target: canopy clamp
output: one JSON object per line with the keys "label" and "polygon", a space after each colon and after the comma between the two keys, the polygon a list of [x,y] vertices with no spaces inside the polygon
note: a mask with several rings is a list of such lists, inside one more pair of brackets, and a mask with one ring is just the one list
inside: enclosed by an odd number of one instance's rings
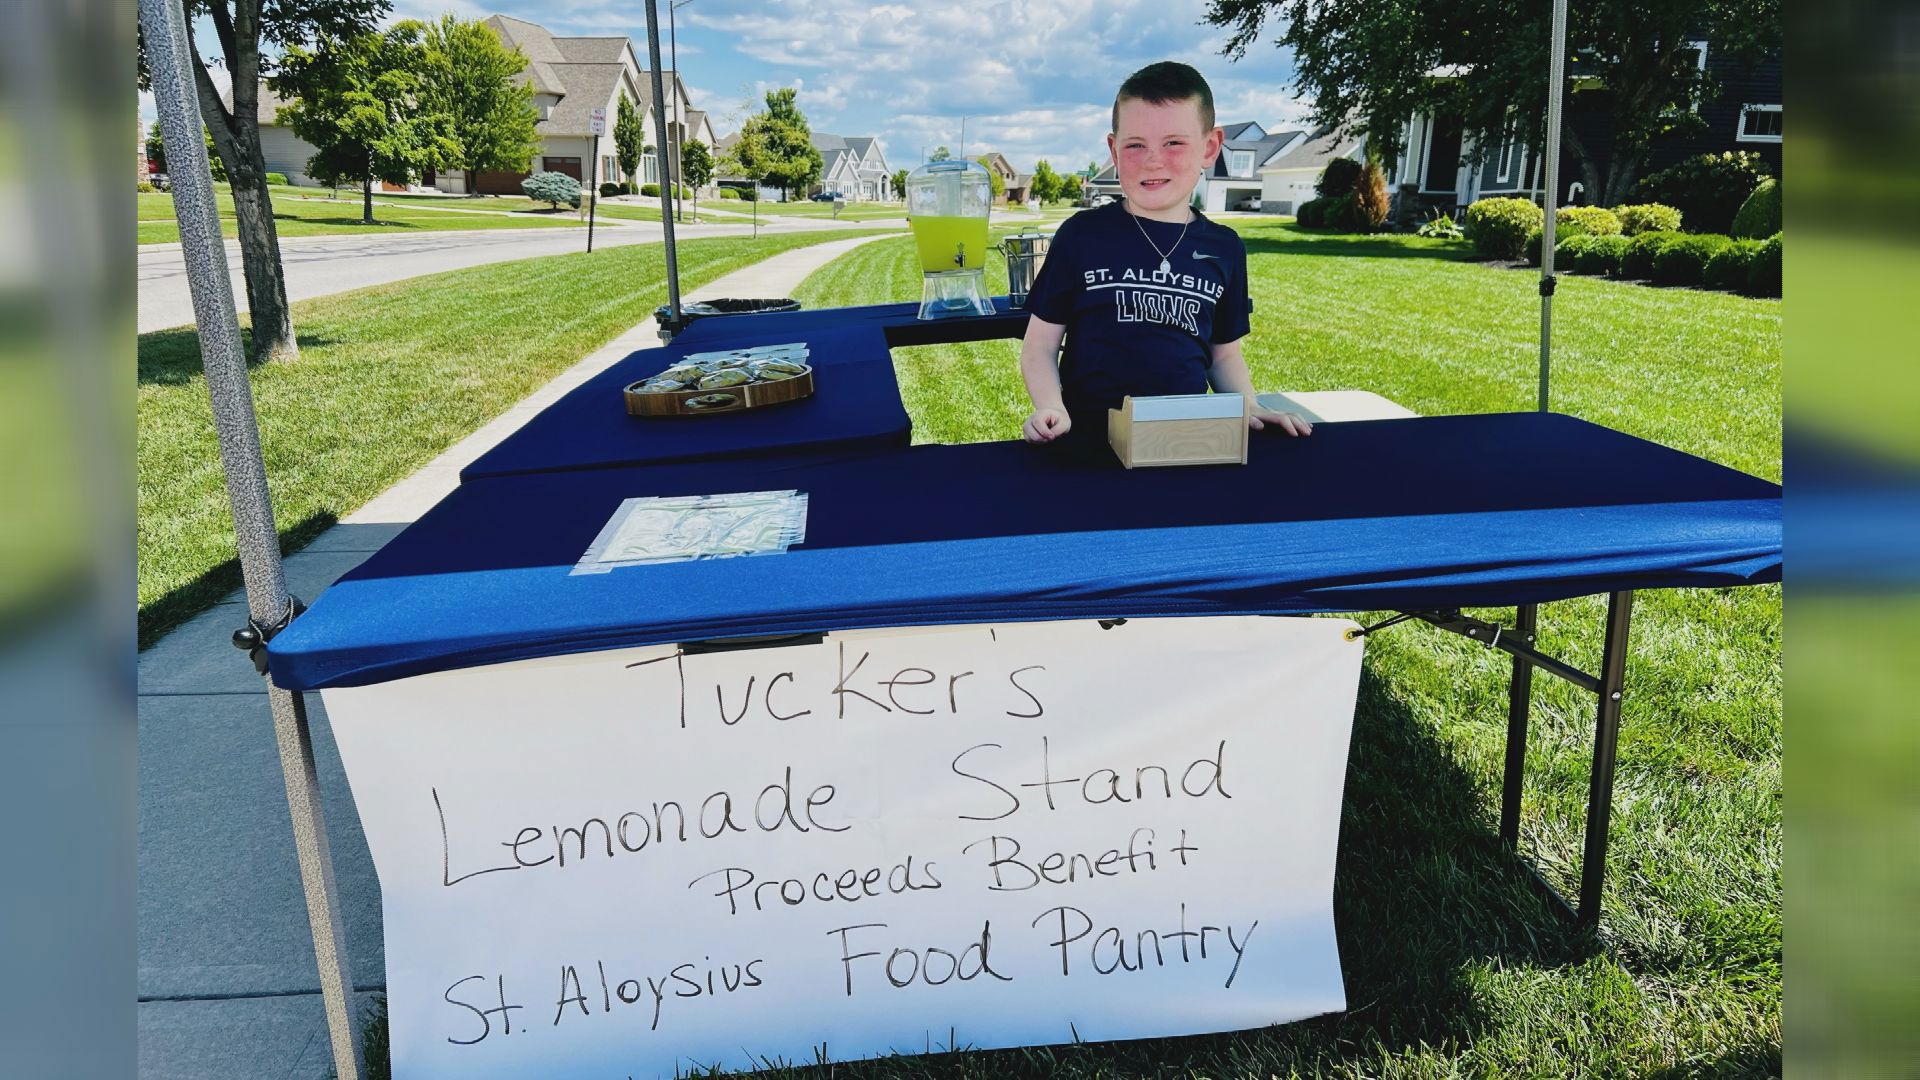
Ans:
{"label": "canopy clamp", "polygon": [[233,646],[248,654],[257,674],[265,676],[268,671],[267,643],[276,635],[286,629],[293,619],[306,610],[306,605],[295,596],[288,595],[285,609],[277,621],[265,626],[250,616],[247,625],[235,631],[232,637]]}

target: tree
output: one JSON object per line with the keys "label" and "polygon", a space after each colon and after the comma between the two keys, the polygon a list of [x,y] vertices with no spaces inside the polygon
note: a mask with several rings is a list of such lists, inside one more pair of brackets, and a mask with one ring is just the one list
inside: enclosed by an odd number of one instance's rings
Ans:
{"label": "tree", "polygon": [[697,221],[697,205],[698,193],[713,177],[713,158],[708,148],[701,140],[691,140],[681,147],[681,176],[694,201],[694,214]]}
{"label": "tree", "polygon": [[[1538,147],[1542,141],[1547,97],[1550,4],[1514,5],[1497,0],[1395,4],[1325,4],[1302,0],[1210,0],[1207,22],[1233,28],[1223,52],[1239,58],[1271,17],[1279,30],[1276,45],[1293,51],[1297,92],[1313,102],[1311,121],[1366,135],[1369,159],[1389,162],[1402,150],[1403,125],[1414,113],[1458,117],[1477,148],[1466,156],[1476,164],[1495,148],[1516,138]],[[1579,161],[1586,192],[1601,206],[1626,199],[1654,138],[1702,130],[1695,106],[1719,93],[1719,81],[1703,69],[1692,42],[1707,38],[1718,55],[1749,63],[1780,47],[1779,0],[1591,0],[1570,7],[1567,39],[1568,79],[1600,87],[1580,94],[1603,110],[1608,146],[1590,146],[1573,125],[1563,125],[1563,143]]]}
{"label": "tree", "polygon": [[630,182],[637,182],[642,158],[646,149],[644,125],[637,109],[623,91],[618,102],[614,132],[618,163],[626,180]]}
{"label": "tree", "polygon": [[766,111],[749,117],[735,146],[733,156],[741,167],[741,175],[778,186],[783,190],[783,201],[817,181],[823,168],[821,155],[811,142],[811,133],[804,116],[797,107],[795,88],[783,88],[765,93]]}
{"label": "tree", "polygon": [[[251,323],[250,359],[257,362],[297,356],[298,350],[288,304],[259,131],[259,92],[263,75],[271,73],[273,60],[260,51],[263,41],[280,53],[293,46],[309,45],[321,37],[344,38],[373,29],[390,8],[389,0],[181,0],[190,28],[204,19],[213,29],[219,49],[217,58],[231,77],[230,100],[224,99],[209,72],[197,39],[189,32],[190,65],[200,109],[219,162],[215,175],[224,170],[233,200]],[[147,86],[144,41],[138,45],[140,86]]]}
{"label": "tree", "polygon": [[167,170],[164,148],[159,120],[155,119],[148,129],[145,144],[145,152],[153,172],[164,174]]}
{"label": "tree", "polygon": [[1035,166],[1031,182],[1031,191],[1034,197],[1042,203],[1057,201],[1064,188],[1064,179],[1057,174],[1048,161],[1042,159]]}
{"label": "tree", "polygon": [[939,162],[951,159],[952,153],[947,146],[939,145],[929,157],[929,162]]}
{"label": "tree", "polygon": [[286,103],[278,118],[316,150],[307,163],[307,172],[322,183],[359,182],[363,196],[363,224],[374,225],[372,191],[375,180],[406,184],[446,149],[430,118],[419,113],[422,24],[404,21],[383,33],[367,32],[336,40],[323,38],[312,51],[298,45],[287,48],[269,85]]}
{"label": "tree", "polygon": [[902,168],[896,170],[891,177],[891,188],[895,198],[904,199],[906,194],[908,170]]}
{"label": "tree", "polygon": [[470,194],[477,194],[477,173],[484,171],[526,172],[540,145],[531,83],[515,79],[526,66],[524,54],[507,46],[480,21],[461,21],[449,12],[433,23],[422,24],[422,74],[420,101],[423,112],[438,117],[444,142],[433,165],[466,170]]}
{"label": "tree", "polygon": [[1005,178],[996,170],[991,167],[989,157],[983,156],[975,160],[987,169],[990,178],[991,196],[996,199],[1004,195],[1006,190]]}
{"label": "tree", "polygon": [[549,171],[540,171],[532,174],[522,181],[522,189],[530,200],[548,202],[553,209],[557,210],[561,203],[567,203],[570,207],[578,209],[582,201],[582,192],[579,182],[567,174]]}

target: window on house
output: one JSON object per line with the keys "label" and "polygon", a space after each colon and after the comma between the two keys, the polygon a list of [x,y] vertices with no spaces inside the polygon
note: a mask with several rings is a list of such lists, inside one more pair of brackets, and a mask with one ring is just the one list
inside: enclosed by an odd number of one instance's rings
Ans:
{"label": "window on house", "polygon": [[1229,170],[1232,175],[1242,176],[1250,174],[1253,167],[1253,151],[1230,151],[1229,158]]}
{"label": "window on house", "polygon": [[1497,183],[1511,183],[1521,155],[1518,143],[1510,141],[1501,150],[1497,175]]}
{"label": "window on house", "polygon": [[1761,142],[1780,143],[1783,136],[1783,114],[1781,104],[1749,104],[1742,107],[1736,141],[1745,142]]}
{"label": "window on house", "polygon": [[653,153],[643,154],[641,166],[642,183],[658,183],[658,170],[657,155]]}

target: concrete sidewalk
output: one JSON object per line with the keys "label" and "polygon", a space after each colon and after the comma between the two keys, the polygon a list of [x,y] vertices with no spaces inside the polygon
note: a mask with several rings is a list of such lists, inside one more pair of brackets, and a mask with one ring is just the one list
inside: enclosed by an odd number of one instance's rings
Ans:
{"label": "concrete sidewalk", "polygon": [[[139,773],[139,1076],[156,1079],[285,1077],[316,1080],[332,1070],[313,950],[292,842],[292,831],[262,682],[229,641],[246,616],[238,592],[141,652],[138,663]],[[651,318],[603,347],[286,560],[289,588],[309,602],[455,487],[459,470],[553,400],[631,352],[659,344]],[[378,990],[385,982],[379,888],[319,696],[308,695],[316,755],[353,975],[361,991]],[[785,252],[688,294],[687,298],[787,296],[815,269],[852,248],[888,233]]]}

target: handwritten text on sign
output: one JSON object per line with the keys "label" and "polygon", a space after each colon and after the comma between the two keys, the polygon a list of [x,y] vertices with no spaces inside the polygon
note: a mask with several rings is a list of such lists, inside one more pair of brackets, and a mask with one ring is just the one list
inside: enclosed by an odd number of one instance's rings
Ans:
{"label": "handwritten text on sign", "polygon": [[1245,1029],[1344,1008],[1330,904],[1342,786],[1361,652],[1337,619],[1210,618],[1044,623],[835,634],[814,645],[690,655],[671,646],[582,654],[458,671],[323,693],[383,888],[392,1046],[397,1076],[645,1076],[714,1064],[736,1068],[968,1046],[981,1048]]}

